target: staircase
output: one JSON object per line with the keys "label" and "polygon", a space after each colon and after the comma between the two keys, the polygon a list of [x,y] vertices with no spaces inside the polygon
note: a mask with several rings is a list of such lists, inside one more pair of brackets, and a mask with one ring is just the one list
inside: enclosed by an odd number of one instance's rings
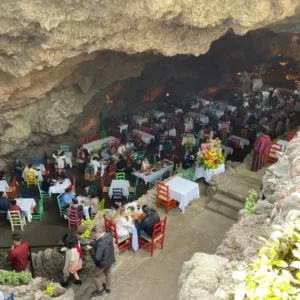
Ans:
{"label": "staircase", "polygon": [[211,197],[211,199],[206,206],[206,210],[207,209],[216,213],[237,221],[238,219],[238,211],[244,208],[245,199],[250,189],[254,189],[259,193],[261,186],[261,181],[263,176],[265,172],[265,169],[263,169],[258,172],[252,172],[246,169],[241,169],[233,176],[229,176],[223,183],[219,185],[217,189],[217,193]]}

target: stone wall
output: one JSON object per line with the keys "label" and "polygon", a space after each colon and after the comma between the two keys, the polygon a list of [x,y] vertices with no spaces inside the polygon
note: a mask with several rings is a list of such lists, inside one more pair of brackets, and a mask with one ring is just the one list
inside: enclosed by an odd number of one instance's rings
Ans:
{"label": "stone wall", "polygon": [[271,165],[267,170],[263,180],[263,189],[259,198],[254,207],[254,214],[250,216],[245,216],[241,210],[241,220],[230,229],[222,243],[218,248],[215,255],[208,255],[201,253],[195,253],[191,260],[183,264],[182,274],[179,279],[179,288],[178,299],[182,300],[197,299],[206,300],[229,299],[234,293],[235,284],[232,276],[233,272],[247,269],[247,264],[255,258],[259,249],[264,243],[257,238],[260,236],[268,238],[274,230],[273,225],[289,222],[294,222],[300,215],[300,132],[296,137],[290,142],[286,150],[275,164]]}

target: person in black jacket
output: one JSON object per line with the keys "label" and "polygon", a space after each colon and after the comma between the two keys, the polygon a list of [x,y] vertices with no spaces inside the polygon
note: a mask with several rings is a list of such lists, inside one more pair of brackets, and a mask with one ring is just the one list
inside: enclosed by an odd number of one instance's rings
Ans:
{"label": "person in black jacket", "polygon": [[[92,293],[92,297],[97,297],[103,295],[106,291],[106,293],[110,293],[111,283],[111,267],[115,262],[114,246],[113,237],[110,232],[104,232],[101,226],[96,226],[91,230],[92,237],[94,241],[91,245],[87,247],[90,251],[96,267],[92,272],[92,276],[95,282],[97,289]],[[106,284],[102,284],[101,279],[101,274],[104,274],[106,278]]]}
{"label": "person in black jacket", "polygon": [[146,238],[151,238],[153,233],[153,228],[156,223],[160,222],[160,217],[158,213],[155,209],[151,209],[148,205],[143,205],[142,208],[142,210],[145,215],[145,216],[140,222],[137,220],[135,220],[135,227],[137,228],[139,235],[141,235]]}
{"label": "person in black jacket", "polygon": [[0,211],[8,211],[9,208],[11,203],[10,204],[10,200],[6,197],[4,192],[2,191],[0,191]]}

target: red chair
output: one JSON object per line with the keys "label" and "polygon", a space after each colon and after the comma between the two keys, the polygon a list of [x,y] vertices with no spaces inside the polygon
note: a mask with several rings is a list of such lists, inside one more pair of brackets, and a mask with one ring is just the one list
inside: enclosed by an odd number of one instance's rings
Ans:
{"label": "red chair", "polygon": [[90,136],[86,138],[86,143],[94,142],[92,141],[94,140],[92,136]]}
{"label": "red chair", "polygon": [[109,187],[105,186],[104,179],[104,177],[100,177],[100,181],[102,192],[102,198],[105,198],[103,199],[108,200],[109,198],[109,193],[108,195],[109,189]]}
{"label": "red chair", "polygon": [[115,177],[116,173],[116,165],[114,162],[112,165],[111,163],[108,167],[108,172],[107,172],[110,179],[110,180]]}
{"label": "red chair", "polygon": [[176,208],[177,206],[177,201],[174,201],[176,200],[170,198],[169,187],[169,186],[161,182],[157,182],[157,208],[159,208],[161,204],[165,206],[166,206],[166,211],[167,215],[169,211],[171,208]]}
{"label": "red chair", "polygon": [[76,179],[74,174],[73,177],[73,181],[72,190],[75,195],[76,193]]}
{"label": "red chair", "polygon": [[45,172],[42,174],[43,178],[46,178],[50,177],[51,173],[51,163],[47,163],[45,168]]}
{"label": "red chair", "polygon": [[85,139],[84,138],[80,138],[79,141],[79,145],[81,145],[85,144]]}
{"label": "red chair", "polygon": [[70,230],[71,226],[75,226],[77,231],[79,225],[80,225],[82,221],[83,220],[78,218],[78,213],[77,209],[70,209],[68,213],[68,227]]}
{"label": "red chair", "polygon": [[6,192],[7,196],[7,197],[12,199],[16,198],[16,184],[17,180],[16,176],[14,176],[12,181],[11,183],[11,187],[7,188],[5,192]]}
{"label": "red chair", "polygon": [[131,236],[129,235],[121,239],[118,238],[117,230],[116,228],[116,224],[110,220],[105,216],[104,217],[105,232],[111,232],[116,245],[117,245],[120,254],[125,251],[131,249]]}
{"label": "red chair", "polygon": [[150,239],[144,237],[140,235],[139,240],[139,247],[147,250],[150,251],[152,257],[154,253],[154,247],[158,245],[161,245],[161,249],[163,249],[164,244],[165,234],[166,225],[167,217],[165,216],[163,220],[162,220],[158,223],[154,225],[153,230],[152,238]]}
{"label": "red chair", "polygon": [[269,163],[276,163],[278,160],[277,152],[281,152],[282,148],[282,145],[277,143],[272,143],[272,145],[271,147],[268,155],[265,162],[265,166]]}
{"label": "red chair", "polygon": [[234,149],[239,149],[240,147],[240,143],[239,139],[233,137],[229,137],[231,138],[228,138],[228,146]]}
{"label": "red chair", "polygon": [[119,130],[113,129],[108,129],[110,135],[118,138],[120,137],[120,133]]}
{"label": "red chair", "polygon": [[296,132],[288,132],[287,137],[285,139],[286,141],[290,141],[296,136]]}
{"label": "red chair", "polygon": [[95,134],[97,135],[93,136],[93,141],[100,140],[101,138],[100,134]]}

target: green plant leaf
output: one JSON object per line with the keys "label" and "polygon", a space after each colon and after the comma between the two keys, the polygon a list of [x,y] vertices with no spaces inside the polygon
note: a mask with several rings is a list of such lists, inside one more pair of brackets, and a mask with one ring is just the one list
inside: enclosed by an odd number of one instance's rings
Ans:
{"label": "green plant leaf", "polygon": [[288,265],[285,261],[281,260],[277,260],[279,261],[274,261],[273,264],[279,267],[283,268],[287,268],[288,266]]}

